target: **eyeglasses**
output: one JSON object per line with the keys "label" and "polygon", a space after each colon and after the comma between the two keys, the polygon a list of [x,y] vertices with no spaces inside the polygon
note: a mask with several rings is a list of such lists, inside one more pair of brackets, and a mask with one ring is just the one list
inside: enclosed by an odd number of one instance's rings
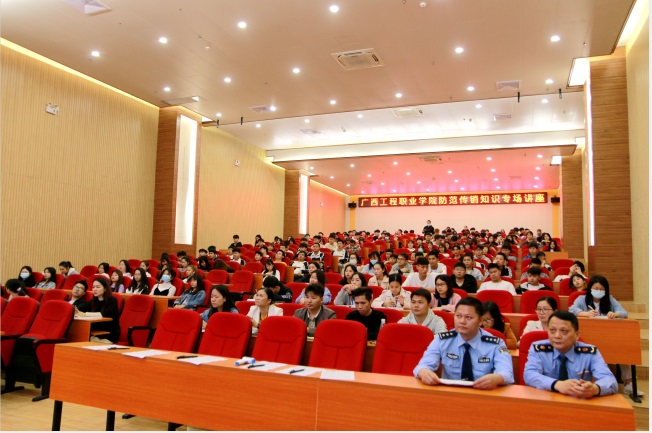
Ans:
{"label": "eyeglasses", "polygon": [[445,283],[436,283],[435,285],[439,287],[447,287],[447,284]]}
{"label": "eyeglasses", "polygon": [[481,321],[484,323],[490,323],[494,321],[494,319],[492,318],[486,318]]}
{"label": "eyeglasses", "polygon": [[552,311],[554,311],[550,308],[536,308],[536,312],[539,313],[546,313]]}

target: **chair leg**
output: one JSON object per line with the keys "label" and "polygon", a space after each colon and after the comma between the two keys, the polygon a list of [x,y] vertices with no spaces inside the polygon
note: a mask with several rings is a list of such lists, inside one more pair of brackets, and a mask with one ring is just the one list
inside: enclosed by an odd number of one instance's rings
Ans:
{"label": "chair leg", "polygon": [[637,380],[636,373],[636,367],[635,365],[631,365],[632,385],[632,394],[631,392],[630,397],[634,402],[638,403],[642,402],[640,398],[639,396],[638,398]]}
{"label": "chair leg", "polygon": [[168,422],[168,431],[176,431],[178,427],[182,426],[181,425],[176,423]]}
{"label": "chair leg", "polygon": [[3,394],[16,391],[19,390],[23,390],[25,386],[16,386],[16,381],[15,377],[12,373],[11,368],[6,369],[5,384],[4,390],[3,388],[0,393]]}
{"label": "chair leg", "polygon": [[62,408],[63,402],[61,401],[55,401],[54,404],[52,423],[52,431],[60,431],[61,421],[62,412]]}
{"label": "chair leg", "polygon": [[43,374],[42,382],[41,395],[33,398],[32,400],[33,402],[37,402],[49,398],[50,385],[51,379],[51,373],[47,373]]}
{"label": "chair leg", "polygon": [[106,424],[106,431],[114,431],[115,419],[115,412],[113,411],[108,411],[107,409]]}
{"label": "chair leg", "polygon": [[125,413],[125,414],[122,415],[122,419],[129,419],[134,417],[134,415]]}

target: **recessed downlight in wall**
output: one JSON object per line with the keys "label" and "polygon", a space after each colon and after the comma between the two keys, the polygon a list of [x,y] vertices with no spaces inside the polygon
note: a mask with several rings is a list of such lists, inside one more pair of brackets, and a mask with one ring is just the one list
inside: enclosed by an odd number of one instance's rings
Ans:
{"label": "recessed downlight in wall", "polygon": [[541,169],[541,168],[542,167],[538,166],[534,168],[538,171],[542,170]]}
{"label": "recessed downlight in wall", "polygon": [[360,119],[364,117],[363,114],[358,114],[357,117],[358,118]]}
{"label": "recessed downlight in wall", "polygon": [[546,104],[550,103],[548,102],[550,101],[546,98],[543,98],[541,101],[541,103]]}
{"label": "recessed downlight in wall", "polygon": [[310,119],[304,119],[304,123],[308,124],[309,122],[310,124]]}
{"label": "recessed downlight in wall", "polygon": [[334,176],[330,176],[330,179],[334,179]]}

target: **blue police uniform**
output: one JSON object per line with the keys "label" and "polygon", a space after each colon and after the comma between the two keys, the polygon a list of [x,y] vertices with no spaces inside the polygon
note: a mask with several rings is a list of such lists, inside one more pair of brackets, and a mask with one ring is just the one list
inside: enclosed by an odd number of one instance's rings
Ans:
{"label": "blue police uniform", "polygon": [[463,358],[465,351],[464,344],[469,343],[473,375],[475,381],[485,375],[493,373],[503,375],[505,385],[514,383],[512,359],[508,350],[503,340],[479,328],[478,334],[467,342],[455,331],[440,333],[429,346],[413,372],[416,377],[423,367],[433,371],[437,370],[441,362],[443,366],[442,378],[460,380],[461,378]]}
{"label": "blue police uniform", "polygon": [[[589,381],[594,380],[600,389],[600,395],[610,395],[618,392],[618,385],[616,379],[609,369],[603,358],[595,346],[585,344],[577,341],[572,349],[564,354],[567,358],[566,367],[569,379],[581,379]],[[561,353],[551,345],[549,340],[542,340],[532,343],[528,353],[528,360],[525,366],[524,375],[525,384],[543,390],[554,391],[552,387],[558,379],[561,362],[559,358]]]}

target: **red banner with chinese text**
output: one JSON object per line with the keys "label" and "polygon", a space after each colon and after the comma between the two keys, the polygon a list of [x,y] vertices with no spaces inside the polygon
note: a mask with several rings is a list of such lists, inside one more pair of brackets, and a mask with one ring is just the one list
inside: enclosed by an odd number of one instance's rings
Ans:
{"label": "red banner with chinese text", "polygon": [[541,192],[539,193],[517,193],[487,194],[453,194],[431,195],[407,195],[387,197],[362,197],[358,199],[358,207],[387,207],[410,206],[446,206],[496,204],[541,204],[549,202],[547,192]]}

